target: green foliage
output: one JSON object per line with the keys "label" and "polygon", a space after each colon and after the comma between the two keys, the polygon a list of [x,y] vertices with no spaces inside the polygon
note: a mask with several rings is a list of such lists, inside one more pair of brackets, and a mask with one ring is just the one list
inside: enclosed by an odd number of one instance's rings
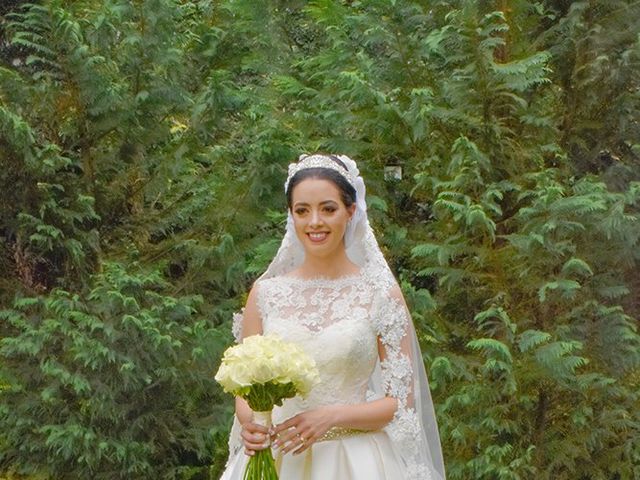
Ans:
{"label": "green foliage", "polygon": [[550,50],[554,55],[553,65],[564,97],[562,117],[562,131],[567,150],[572,153],[577,167],[581,170],[603,173],[603,178],[614,188],[620,190],[625,188],[630,180],[637,178],[638,138],[639,129],[637,121],[640,96],[637,91],[638,79],[634,73],[640,65],[640,45],[635,26],[640,12],[640,6],[636,1],[573,1],[565,14],[561,14],[553,3],[549,13],[556,21],[544,34],[544,38],[550,45]]}
{"label": "green foliage", "polygon": [[0,341],[3,370],[2,376],[10,386],[1,392],[0,424],[4,433],[0,464],[9,467],[19,456],[21,473],[46,473],[56,478],[177,478],[176,465],[202,462],[209,457],[212,446],[211,428],[215,415],[223,412],[219,404],[220,394],[212,381],[214,368],[227,340],[222,332],[210,329],[199,311],[201,296],[167,296],[168,285],[158,272],[144,272],[134,263],[126,270],[121,264],[109,263],[92,280],[92,289],[84,296],[56,288],[45,298],[31,297],[17,298],[12,308],[0,312],[13,333]]}

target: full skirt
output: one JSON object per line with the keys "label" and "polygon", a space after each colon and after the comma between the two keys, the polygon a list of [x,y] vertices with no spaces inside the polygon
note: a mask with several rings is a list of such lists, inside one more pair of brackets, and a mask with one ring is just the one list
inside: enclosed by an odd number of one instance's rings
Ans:
{"label": "full skirt", "polygon": [[[393,448],[387,433],[383,431],[377,431],[355,435],[338,439],[318,442],[300,454],[294,456],[291,452],[284,455],[276,450],[274,455],[280,480],[402,480],[404,475],[400,466],[400,462]],[[250,457],[245,455],[243,450],[230,460],[228,465],[220,480],[242,480],[246,464]]]}

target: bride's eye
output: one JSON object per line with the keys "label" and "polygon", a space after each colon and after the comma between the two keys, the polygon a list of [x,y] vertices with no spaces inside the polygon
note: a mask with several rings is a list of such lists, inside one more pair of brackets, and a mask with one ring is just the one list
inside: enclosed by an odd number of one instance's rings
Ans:
{"label": "bride's eye", "polygon": [[304,208],[299,208],[294,210],[294,212],[298,215],[303,215],[306,211],[306,209]]}

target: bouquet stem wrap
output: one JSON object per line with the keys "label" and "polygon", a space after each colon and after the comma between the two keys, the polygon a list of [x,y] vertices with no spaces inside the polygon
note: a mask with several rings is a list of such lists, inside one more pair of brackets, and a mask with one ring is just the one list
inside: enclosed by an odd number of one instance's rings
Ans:
{"label": "bouquet stem wrap", "polygon": [[[268,411],[254,411],[254,423],[258,424],[267,428],[270,429],[272,425],[272,410]],[[270,439],[269,442],[270,444]]]}
{"label": "bouquet stem wrap", "polygon": [[[278,477],[274,459],[270,448],[254,452],[256,453],[250,458],[245,471],[244,480],[278,480]],[[272,426],[272,411],[256,411],[254,414],[254,423],[264,426],[268,429]],[[268,436],[269,445],[271,443]]]}

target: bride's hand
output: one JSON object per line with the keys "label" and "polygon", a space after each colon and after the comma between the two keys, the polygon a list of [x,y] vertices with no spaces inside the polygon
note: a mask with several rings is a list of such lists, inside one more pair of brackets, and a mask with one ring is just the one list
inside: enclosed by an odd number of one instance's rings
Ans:
{"label": "bride's hand", "polygon": [[267,448],[270,444],[270,438],[268,429],[261,425],[251,422],[247,422],[242,425],[241,435],[245,448],[245,454],[253,456],[257,450],[262,450]]}
{"label": "bride's hand", "polygon": [[274,427],[274,434],[277,438],[273,444],[274,448],[280,448],[283,454],[287,453],[295,449],[294,454],[298,454],[302,452],[325,434],[328,430],[336,425],[337,406],[327,406],[303,412]]}

